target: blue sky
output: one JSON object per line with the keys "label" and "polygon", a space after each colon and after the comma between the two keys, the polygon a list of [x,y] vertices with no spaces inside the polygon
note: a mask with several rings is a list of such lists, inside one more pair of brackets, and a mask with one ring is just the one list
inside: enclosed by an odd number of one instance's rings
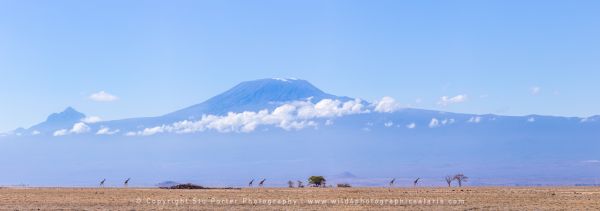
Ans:
{"label": "blue sky", "polygon": [[[109,119],[160,115],[203,101],[243,81],[271,77],[294,77],[308,80],[326,92],[373,100],[389,95],[408,106],[458,112],[512,115],[537,114],[577,116],[600,114],[600,38],[600,2],[596,1],[75,1],[42,1],[2,0],[0,7],[0,132],[43,121],[47,115],[71,106],[87,114]],[[101,91],[117,96],[116,100],[105,102],[92,101],[89,96]],[[444,104],[439,101],[443,97],[467,96],[458,103]]]}

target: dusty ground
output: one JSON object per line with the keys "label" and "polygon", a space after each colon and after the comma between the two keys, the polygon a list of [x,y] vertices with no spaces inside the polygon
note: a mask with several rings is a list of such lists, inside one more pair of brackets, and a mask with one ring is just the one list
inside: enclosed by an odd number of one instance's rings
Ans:
{"label": "dusty ground", "polygon": [[358,210],[364,209],[411,210],[465,210],[474,209],[495,210],[499,209],[506,210],[596,210],[600,209],[600,187],[543,187],[538,188],[494,187],[469,187],[465,188],[395,188],[390,190],[386,188],[350,188],[346,189],[334,188],[325,189],[313,188],[296,189],[278,188],[227,190],[185,190],[93,188],[0,188],[0,210],[75,209],[98,210],[156,210],[169,209],[196,210],[231,209],[312,210],[333,209]]}

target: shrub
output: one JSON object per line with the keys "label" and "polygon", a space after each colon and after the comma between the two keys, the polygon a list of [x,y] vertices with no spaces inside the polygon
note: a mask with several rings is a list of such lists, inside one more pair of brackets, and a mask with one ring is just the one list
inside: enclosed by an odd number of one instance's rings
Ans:
{"label": "shrub", "polygon": [[338,186],[336,187],[343,188],[351,188],[351,185],[347,183],[340,183],[336,185]]}

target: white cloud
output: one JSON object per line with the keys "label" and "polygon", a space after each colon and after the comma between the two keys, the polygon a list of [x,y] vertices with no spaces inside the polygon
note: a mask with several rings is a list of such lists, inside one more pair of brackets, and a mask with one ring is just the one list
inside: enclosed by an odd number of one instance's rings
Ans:
{"label": "white cloud", "polygon": [[337,117],[350,114],[365,113],[364,107],[365,107],[360,99],[357,99],[345,102],[338,101],[340,100],[324,99],[313,105],[310,101],[298,101],[290,104],[286,104],[279,107],[273,111],[273,115],[291,115],[296,111],[299,118],[305,119],[327,117]]}
{"label": "white cloud", "polygon": [[41,132],[36,130],[35,129],[32,133],[31,131],[31,135],[35,135],[33,136],[41,134]]}
{"label": "white cloud", "polygon": [[391,127],[395,124],[391,121],[389,121],[383,124],[385,125],[383,126],[387,127]]}
{"label": "white cloud", "polygon": [[[168,132],[173,133],[187,133],[200,132],[208,130],[213,130],[224,133],[233,132],[251,132],[261,125],[268,125],[278,127],[287,130],[299,130],[308,127],[317,128],[318,123],[311,119],[337,117],[347,115],[363,113],[368,113],[367,106],[359,99],[342,102],[338,100],[324,99],[315,104],[309,101],[297,101],[282,105],[276,108],[271,112],[267,110],[262,110],[257,112],[249,111],[238,113],[231,112],[226,115],[221,116],[213,115],[204,115],[198,121],[186,120],[167,125],[158,126],[150,128],[146,128],[140,131],[133,131],[126,134],[130,136],[135,135],[145,136]],[[333,124],[333,121],[328,121],[324,124],[328,125]]]}
{"label": "white cloud", "polygon": [[111,132],[110,128],[106,127],[102,126],[104,127],[102,127],[95,133],[98,135],[112,135],[117,133],[121,130],[116,129],[118,130],[112,130]]}
{"label": "white cloud", "polygon": [[[163,133],[190,133],[201,132],[211,130],[224,133],[235,132],[241,132],[243,133],[255,131],[259,126],[272,126],[281,128],[285,130],[298,130],[311,127],[317,129],[318,123],[313,119],[320,118],[331,118],[370,112],[369,108],[373,108],[378,112],[393,112],[400,108],[399,104],[393,99],[389,97],[385,97],[375,103],[368,105],[359,99],[343,102],[339,100],[328,99],[324,99],[316,103],[309,101],[296,101],[281,105],[273,110],[247,111],[238,113],[232,112],[225,115],[204,115],[198,120],[187,120],[176,122],[171,124],[145,128],[138,131],[130,131],[125,134],[127,136],[148,136]],[[447,119],[439,120],[433,117],[428,127],[433,128],[454,123],[455,119]],[[466,96],[446,100],[453,102],[463,101]],[[324,125],[333,125],[333,119],[326,119]],[[391,127],[395,125],[392,121],[384,123],[384,127]],[[412,129],[416,128],[416,123],[406,125],[407,128]],[[368,122],[366,128],[372,127],[373,123]],[[111,130],[102,130],[105,132]]]}
{"label": "white cloud", "polygon": [[82,122],[77,122],[79,123],[75,123],[71,129],[64,129],[58,130],[53,133],[53,136],[63,136],[71,134],[81,134],[89,132],[91,130],[89,126]]}
{"label": "white cloud", "polygon": [[375,107],[374,111],[385,113],[387,112],[388,113],[394,112],[401,109],[402,108],[401,104],[394,99],[394,98],[386,96],[387,97],[384,97],[380,100],[374,103]]}
{"label": "white cloud", "polygon": [[476,117],[472,117],[467,121],[470,123],[480,123],[482,119],[480,116],[474,116]]}
{"label": "white cloud", "polygon": [[99,91],[101,92],[94,93],[89,96],[89,100],[90,99],[94,101],[103,102],[109,102],[114,101],[118,99],[118,97],[108,93],[104,91]]}
{"label": "white cloud", "polygon": [[541,87],[537,86],[534,86],[530,88],[530,93],[533,95],[538,95],[541,91]]}
{"label": "white cloud", "polygon": [[582,161],[582,163],[593,164],[600,164],[600,160],[586,160]]}
{"label": "white cloud", "polygon": [[434,128],[439,126],[439,120],[435,118],[432,118],[429,124],[429,128]]}
{"label": "white cloud", "polygon": [[68,134],[68,130],[64,129],[60,129],[62,130],[58,130],[53,133],[53,136],[64,136]]}
{"label": "white cloud", "polygon": [[148,128],[144,129],[141,134],[142,136],[146,136],[153,135],[158,133],[162,133],[164,132],[166,127],[164,126],[157,126],[159,127]]}
{"label": "white cloud", "polygon": [[429,124],[429,128],[435,128],[441,126],[447,125],[455,123],[455,119],[452,118],[448,119],[447,118],[442,120],[441,121],[436,118],[432,118]]}
{"label": "white cloud", "polygon": [[465,102],[468,98],[467,95],[461,94],[453,97],[443,96],[442,96],[438,102],[438,105],[446,106],[452,104]]}
{"label": "white cloud", "polygon": [[531,117],[526,120],[529,122],[534,122],[537,120],[533,117]]}
{"label": "white cloud", "polygon": [[451,124],[452,124],[456,121],[453,119],[445,119],[441,121],[442,125]]}
{"label": "white cloud", "polygon": [[85,124],[86,123],[80,122],[75,124],[74,124],[72,129],[68,132],[76,134],[86,133],[90,131],[90,127]]}
{"label": "white cloud", "polygon": [[96,116],[89,116],[87,117],[86,117],[80,120],[83,121],[81,122],[87,123],[89,124],[99,122],[103,120],[100,117]]}

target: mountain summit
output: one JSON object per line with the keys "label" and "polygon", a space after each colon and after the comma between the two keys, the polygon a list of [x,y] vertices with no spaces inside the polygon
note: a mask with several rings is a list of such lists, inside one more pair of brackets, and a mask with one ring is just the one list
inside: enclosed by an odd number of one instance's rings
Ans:
{"label": "mountain summit", "polygon": [[272,109],[283,103],[293,101],[302,101],[309,100],[313,102],[317,102],[323,99],[333,99],[348,100],[351,98],[337,96],[330,94],[324,92],[305,80],[290,78],[274,78],[270,79],[263,79],[243,82],[221,94],[214,97],[202,103],[165,115],[167,117],[178,119],[186,119],[192,117],[198,117],[204,114],[214,114],[221,115],[230,112],[257,111],[263,109]]}
{"label": "mountain summit", "polygon": [[87,116],[71,107],[67,107],[64,111],[57,113],[53,113],[47,117],[46,121],[33,126],[29,129],[30,131],[51,132],[61,129],[66,128],[70,128],[76,123],[80,121]]}

